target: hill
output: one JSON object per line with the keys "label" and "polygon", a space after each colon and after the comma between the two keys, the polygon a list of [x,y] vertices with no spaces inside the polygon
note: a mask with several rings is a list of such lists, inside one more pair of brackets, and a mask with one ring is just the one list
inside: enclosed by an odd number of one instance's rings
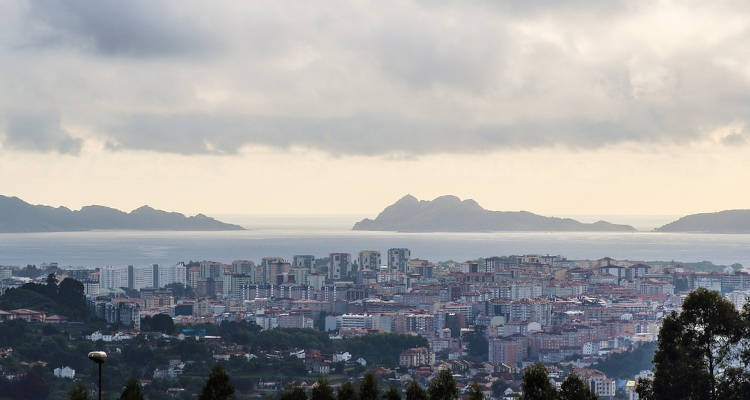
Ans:
{"label": "hill", "polygon": [[112,208],[96,205],[83,207],[79,210],[71,210],[65,207],[53,207],[42,205],[32,205],[16,197],[0,196],[0,232],[6,233],[15,232],[53,232],[103,230],[161,230],[200,231],[243,230],[241,226],[228,224],[200,214],[188,217],[180,213],[157,210],[145,205],[128,213]]}
{"label": "hill", "polygon": [[656,229],[659,232],[672,232],[713,233],[750,233],[750,210],[727,210],[718,212],[693,214],[683,217],[675,221]]}
{"label": "hill", "polygon": [[584,223],[568,218],[547,217],[524,211],[493,211],[482,208],[476,201],[469,199],[461,201],[458,197],[449,195],[439,197],[431,201],[421,201],[410,195],[406,195],[395,203],[387,207],[374,219],[365,219],[355,224],[352,230],[418,232],[478,232],[503,231],[636,231],[632,226],[614,224],[603,221],[592,223]]}

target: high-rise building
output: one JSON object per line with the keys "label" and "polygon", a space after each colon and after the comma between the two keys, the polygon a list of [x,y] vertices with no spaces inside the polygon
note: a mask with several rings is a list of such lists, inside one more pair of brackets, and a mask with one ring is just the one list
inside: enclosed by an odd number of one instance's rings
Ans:
{"label": "high-rise building", "polygon": [[175,283],[186,284],[186,268],[183,262],[178,264],[165,266],[159,265],[155,265],[154,280],[154,287],[158,288],[167,286],[167,285]]}
{"label": "high-rise building", "polygon": [[358,263],[360,269],[366,269],[377,270],[382,264],[380,251],[370,250],[364,250],[359,252]]}
{"label": "high-rise building", "polygon": [[194,288],[197,288],[198,282],[200,278],[200,266],[192,266],[187,269],[186,276],[186,286]]}
{"label": "high-rise building", "polygon": [[328,275],[328,279],[335,280],[345,279],[349,274],[351,270],[351,254],[347,253],[331,253],[329,256]]}
{"label": "high-rise building", "polygon": [[124,287],[128,287],[129,283],[129,268],[122,266],[108,266],[100,268],[100,289],[114,289]]}
{"label": "high-rise building", "polygon": [[303,267],[308,268],[311,270],[315,267],[315,257],[312,255],[295,255],[293,258],[293,266],[298,267]]}
{"label": "high-rise building", "polygon": [[388,250],[388,266],[390,270],[395,270],[406,273],[407,272],[408,262],[410,258],[410,250],[406,248],[392,248]]}
{"label": "high-rise building", "polygon": [[200,261],[200,278],[211,278],[215,280],[219,280],[222,279],[223,271],[223,264],[218,262],[210,261]]}
{"label": "high-rise building", "polygon": [[294,283],[302,285],[307,285],[308,281],[307,277],[311,270],[310,268],[297,266],[292,266],[289,271],[289,274],[294,276]]}
{"label": "high-rise building", "polygon": [[[276,272],[276,266],[271,268],[275,270],[270,272],[269,268],[271,264],[288,264],[284,258],[280,257],[263,257],[261,263],[260,268],[256,269],[255,278],[256,283],[272,283],[272,274]],[[275,274],[274,277],[275,280]]]}
{"label": "high-rise building", "polygon": [[228,292],[228,297],[232,300],[238,302],[249,299],[249,286],[253,284],[253,277],[249,275],[243,274],[231,274],[231,286]]}
{"label": "high-rise building", "polygon": [[235,260],[232,264],[232,268],[231,270],[232,274],[240,274],[252,276],[255,266],[253,262],[248,260]]}

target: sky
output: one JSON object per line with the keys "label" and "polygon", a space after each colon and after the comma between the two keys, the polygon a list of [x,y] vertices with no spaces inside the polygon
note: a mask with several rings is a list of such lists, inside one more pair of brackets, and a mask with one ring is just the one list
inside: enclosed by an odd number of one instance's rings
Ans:
{"label": "sky", "polygon": [[445,194],[474,199],[490,210],[527,210],[547,215],[677,215],[750,206],[750,4],[746,1],[608,1],[604,2],[536,0],[480,1],[300,1],[79,0],[5,1],[0,2],[0,192],[31,202],[75,208],[94,203],[130,210],[144,204],[190,214],[359,214],[370,217],[407,193],[426,200]]}

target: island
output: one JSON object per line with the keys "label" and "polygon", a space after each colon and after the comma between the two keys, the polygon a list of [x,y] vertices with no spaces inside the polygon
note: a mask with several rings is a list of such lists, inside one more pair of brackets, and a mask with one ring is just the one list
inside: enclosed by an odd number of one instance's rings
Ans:
{"label": "island", "polygon": [[0,196],[0,232],[5,233],[58,232],[99,230],[163,230],[186,231],[218,231],[245,230],[241,226],[222,222],[202,214],[198,214],[194,216],[186,216],[180,213],[163,211],[146,206],[140,207],[128,213],[113,208],[95,205],[83,207],[79,210],[74,210],[64,207],[54,207],[42,205],[32,205],[16,197]]}
{"label": "island", "polygon": [[374,219],[363,219],[354,225],[353,230],[368,231],[431,232],[480,232],[503,231],[609,231],[626,232],[637,231],[632,226],[615,224],[604,221],[592,223],[584,223],[568,218],[546,217],[526,211],[493,211],[485,209],[472,199],[462,200],[456,196],[448,195],[438,197],[431,201],[419,200],[411,195],[407,195],[385,209]]}
{"label": "island", "polygon": [[729,233],[733,234],[742,233],[750,233],[750,210],[744,209],[730,210],[708,213],[701,213],[688,215],[668,224],[656,229],[657,232],[688,233]]}

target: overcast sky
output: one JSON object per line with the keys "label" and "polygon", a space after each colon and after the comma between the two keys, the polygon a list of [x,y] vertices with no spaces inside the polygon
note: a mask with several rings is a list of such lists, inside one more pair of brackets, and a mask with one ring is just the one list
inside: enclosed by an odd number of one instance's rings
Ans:
{"label": "overcast sky", "polygon": [[602,214],[680,214],[750,206],[750,58],[750,4],[746,1],[608,1],[604,2],[540,0],[496,1],[237,1],[67,0],[21,1],[0,1],[0,193],[39,203],[77,207],[94,203],[130,210],[144,204],[183,212],[316,214],[361,213],[370,216],[408,192],[425,199],[448,193],[473,198],[489,209],[533,211],[551,215]]}

